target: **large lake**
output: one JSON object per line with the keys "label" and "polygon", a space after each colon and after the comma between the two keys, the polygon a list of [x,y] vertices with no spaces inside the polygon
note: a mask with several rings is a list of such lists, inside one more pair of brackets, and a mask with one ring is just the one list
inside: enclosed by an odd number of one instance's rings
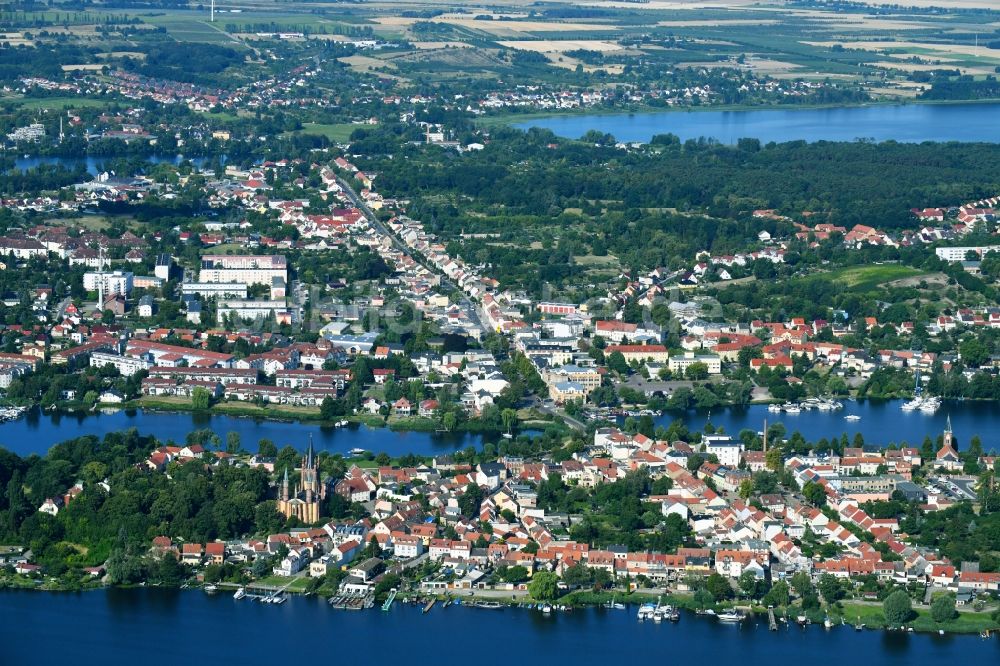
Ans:
{"label": "large lake", "polygon": [[0,664],[259,664],[295,661],[396,664],[428,663],[444,666],[492,663],[499,664],[603,665],[612,664],[799,664],[841,666],[847,663],[918,666],[1000,664],[1000,640],[966,636],[887,633],[838,627],[828,631],[817,625],[804,630],[794,626],[770,633],[765,620],[730,626],[685,612],[679,624],[637,622],[634,605],[621,612],[600,608],[543,616],[539,611],[515,609],[497,611],[438,606],[425,615],[418,607],[396,604],[391,611],[333,611],[320,598],[294,598],[280,606],[233,600],[228,593],[210,597],[199,591],[149,590],[105,590],[78,594],[2,591],[0,597],[4,618],[0,625]]}
{"label": "large lake", "polygon": [[[809,441],[817,441],[822,438],[832,439],[846,433],[851,440],[860,432],[868,445],[886,446],[891,443],[919,446],[927,435],[934,440],[943,432],[949,417],[960,449],[966,448],[973,435],[980,435],[985,449],[1000,448],[1000,405],[994,402],[964,401],[945,401],[937,413],[903,412],[900,407],[903,401],[859,401],[845,400],[843,409],[832,411],[807,410],[796,414],[770,413],[764,405],[753,405],[746,408],[727,408],[704,412],[667,413],[653,420],[659,425],[667,426],[676,419],[681,419],[689,429],[702,430],[709,420],[713,426],[723,428],[725,432],[735,436],[744,428],[762,432],[765,419],[769,425],[780,422],[785,426],[788,433],[798,431]],[[860,420],[850,421],[846,419],[848,415],[860,416]]]}
{"label": "large lake", "polygon": [[949,141],[972,142],[1000,142],[1000,103],[977,104],[929,104],[883,105],[831,108],[747,111],[703,111],[649,112],[629,114],[602,114],[598,113],[554,115],[515,124],[519,128],[539,127],[549,129],[559,136],[576,139],[592,129],[611,134],[623,142],[647,142],[656,134],[674,133],[683,140],[707,137],[731,144],[744,137],[759,138],[762,142],[809,141],[853,141],[857,139],[892,140],[900,142]]}
{"label": "large lake", "polygon": [[[23,172],[44,165],[58,165],[71,169],[81,165],[85,166],[88,173],[96,176],[101,172],[105,165],[117,159],[130,159],[130,156],[114,157],[75,157],[19,156],[14,161],[14,169]],[[187,157],[180,155],[170,157],[153,155],[138,158],[152,165],[161,164],[170,164],[177,166],[188,160],[195,168],[200,168],[209,162],[209,158],[197,156]],[[223,164],[226,160],[226,155],[219,158]]]}
{"label": "large lake", "polygon": [[184,443],[189,432],[200,429],[212,429],[224,443],[228,432],[237,432],[245,449],[256,452],[259,439],[270,439],[280,447],[288,445],[301,449],[306,448],[311,434],[316,449],[345,454],[354,448],[361,448],[374,453],[435,455],[471,446],[481,447],[484,436],[462,433],[395,432],[388,429],[353,425],[341,428],[323,427],[314,423],[271,421],[222,415],[199,414],[186,412],[170,413],[139,410],[119,410],[112,413],[80,414],[43,413],[33,409],[21,418],[0,424],[0,445],[22,456],[36,453],[43,455],[54,444],[76,437],[87,435],[102,437],[106,434],[135,427],[142,435],[153,434],[162,442]]}
{"label": "large lake", "polygon": [[[259,439],[270,439],[280,447],[287,445],[303,449],[311,436],[318,449],[342,454],[358,447],[374,453],[436,455],[471,446],[481,447],[484,441],[497,439],[476,434],[455,433],[401,432],[356,425],[340,428],[323,427],[314,423],[274,421],[184,412],[173,413],[121,410],[106,414],[71,415],[33,411],[21,418],[0,424],[0,445],[21,455],[43,454],[54,444],[78,436],[104,434],[135,427],[141,434],[152,434],[162,441],[184,442],[188,433],[201,428],[212,429],[224,442],[229,431],[239,433],[244,448],[255,452]],[[735,436],[744,428],[761,431],[766,418],[769,424],[782,422],[789,434],[797,430],[810,441],[847,435],[852,440],[859,432],[868,444],[884,446],[890,443],[920,445],[926,435],[936,439],[950,418],[960,448],[965,448],[973,435],[980,435],[986,450],[1000,447],[1000,408],[993,402],[947,401],[935,415],[901,411],[898,401],[844,401],[844,409],[832,412],[804,411],[798,414],[772,414],[762,405],[714,410],[710,413],[692,411],[666,414],[655,419],[656,424],[666,426],[678,418],[691,430],[702,430],[708,421]],[[848,421],[844,417],[850,414],[862,417],[859,421]]]}

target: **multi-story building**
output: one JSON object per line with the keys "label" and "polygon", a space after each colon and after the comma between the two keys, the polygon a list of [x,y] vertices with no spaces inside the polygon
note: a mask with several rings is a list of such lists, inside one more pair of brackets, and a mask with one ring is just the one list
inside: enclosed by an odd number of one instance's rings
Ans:
{"label": "multi-story building", "polygon": [[275,276],[287,282],[287,262],[285,257],[280,255],[207,255],[202,258],[199,282],[228,283],[239,283],[248,285],[259,284],[271,287]]}
{"label": "multi-story building", "polygon": [[543,379],[550,387],[554,384],[568,382],[579,384],[587,394],[597,388],[601,385],[601,376],[594,367],[582,367],[570,364],[568,364],[545,371]]}
{"label": "multi-story building", "polygon": [[152,357],[148,355],[134,356],[123,356],[118,354],[105,352],[92,352],[89,363],[91,367],[104,367],[111,366],[115,368],[124,376],[130,376],[144,370],[148,370],[153,367]]}
{"label": "multi-story building", "polygon": [[291,323],[292,317],[283,301],[232,300],[221,303],[217,309],[217,320],[221,323],[225,321],[227,317],[234,316],[240,319],[265,319],[273,314],[279,323]]}
{"label": "multi-story building", "polygon": [[183,283],[181,286],[181,295],[196,295],[206,298],[229,298],[246,299],[248,294],[247,285],[243,283],[231,282],[197,282],[193,283]]}
{"label": "multi-story building", "polygon": [[154,270],[154,275],[163,280],[169,280],[173,262],[172,257],[168,254],[160,254],[157,258]]}
{"label": "multi-story building", "polygon": [[938,247],[935,251],[936,255],[943,260],[951,262],[965,261],[970,251],[978,255],[978,260],[990,252],[1000,252],[1000,245],[993,245],[991,246],[970,246]]}
{"label": "multi-story building", "polygon": [[670,357],[668,361],[668,369],[674,373],[683,373],[689,366],[700,363],[706,366],[709,374],[717,374],[721,373],[721,360],[719,356],[715,355],[698,355],[692,352],[685,352],[683,355]]}
{"label": "multi-story building", "polygon": [[621,353],[627,362],[631,363],[632,361],[643,362],[649,361],[662,363],[668,361],[669,355],[667,348],[663,345],[657,344],[652,344],[648,345],[609,345],[604,350],[605,355],[607,356],[615,352]]}
{"label": "multi-story building", "polygon": [[119,294],[125,296],[130,294],[134,286],[133,273],[124,271],[104,272],[93,271],[85,273],[83,277],[83,285],[86,290],[91,291],[103,291],[105,295],[114,294]]}

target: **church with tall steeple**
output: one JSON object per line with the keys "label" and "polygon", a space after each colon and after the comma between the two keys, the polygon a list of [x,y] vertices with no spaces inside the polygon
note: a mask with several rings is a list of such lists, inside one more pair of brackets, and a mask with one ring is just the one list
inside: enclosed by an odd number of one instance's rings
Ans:
{"label": "church with tall steeple", "polygon": [[315,457],[311,435],[309,445],[300,465],[298,484],[290,486],[289,475],[286,467],[280,490],[277,508],[286,518],[296,517],[299,521],[309,524],[317,522],[320,517],[320,504],[326,497],[326,484],[319,479],[318,461]]}
{"label": "church with tall steeple", "polygon": [[963,466],[963,462],[955,447],[955,442],[949,414],[946,425],[942,438],[942,445],[935,455],[934,467],[941,468],[957,471],[961,470]]}

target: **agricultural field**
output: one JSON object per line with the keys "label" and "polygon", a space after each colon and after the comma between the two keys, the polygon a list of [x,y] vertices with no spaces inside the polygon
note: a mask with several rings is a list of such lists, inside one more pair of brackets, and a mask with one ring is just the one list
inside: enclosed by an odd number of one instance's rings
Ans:
{"label": "agricultural field", "polygon": [[[86,62],[62,62],[67,73],[97,72],[99,63],[112,64],[127,56],[140,60],[148,49],[148,40],[168,38],[178,42],[258,49],[270,40],[350,45],[358,40],[385,40],[392,43],[382,50],[361,50],[340,60],[356,73],[394,80],[402,84],[444,82],[464,76],[515,77],[523,83],[575,83],[578,73],[601,78],[601,85],[640,84],[673,69],[704,68],[782,80],[829,81],[861,89],[875,99],[917,98],[943,70],[983,82],[1000,68],[1000,13],[992,0],[916,0],[905,7],[874,1],[872,10],[853,5],[832,10],[810,0],[724,0],[720,2],[662,0],[640,3],[597,0],[584,4],[556,1],[544,3],[513,0],[456,4],[440,0],[385,1],[353,5],[322,3],[299,6],[252,0],[237,8],[219,8],[212,22],[207,9],[103,10],[69,13],[50,11],[31,14],[53,23],[45,32],[6,30],[1,40],[14,46],[44,44],[67,38],[108,49]],[[126,17],[137,24],[119,36],[101,29],[107,17]],[[920,9],[931,4],[943,11]]]}

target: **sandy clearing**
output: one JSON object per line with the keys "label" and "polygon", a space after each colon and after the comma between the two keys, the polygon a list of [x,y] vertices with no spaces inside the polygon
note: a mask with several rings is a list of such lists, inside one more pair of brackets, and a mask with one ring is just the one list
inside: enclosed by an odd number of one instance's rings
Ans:
{"label": "sandy clearing", "polygon": [[621,75],[624,71],[624,65],[620,64],[613,64],[593,65],[584,63],[574,58],[556,53],[545,53],[552,66],[570,70],[575,70],[578,65],[581,66],[584,72],[590,73],[601,70],[614,75]]}
{"label": "sandy clearing", "polygon": [[[836,44],[841,44],[846,48],[873,51],[915,49],[932,51],[946,55],[953,55],[968,56],[1000,60],[1000,49],[990,49],[983,45],[978,47],[958,44],[939,44],[923,42],[899,41],[856,41],[840,42],[830,41],[816,42],[804,41],[803,44],[825,47],[831,47]],[[913,54],[925,56],[927,54]]]}
{"label": "sandy clearing", "polygon": [[775,74],[794,71],[800,71],[802,67],[793,63],[771,59],[764,58],[748,57],[745,62],[745,66],[756,72],[771,74]]}
{"label": "sandy clearing", "polygon": [[[433,22],[444,23],[495,34],[531,33],[536,32],[600,31],[619,30],[617,26],[604,24],[530,20],[486,20],[473,18],[472,15],[450,15],[444,14],[428,20]],[[381,25],[397,27],[409,27],[421,19],[393,16],[391,17],[380,17],[374,20]]]}
{"label": "sandy clearing", "polygon": [[397,70],[398,68],[393,62],[367,56],[359,55],[350,56],[337,59],[350,66],[352,70],[362,73],[372,74],[376,76],[399,81],[409,81],[403,77],[383,71],[383,67],[392,70]]}
{"label": "sandy clearing", "polygon": [[526,33],[539,32],[599,31],[618,30],[617,26],[604,24],[572,23],[565,23],[553,21],[520,21],[516,20],[506,21],[495,21],[437,17],[432,21],[452,24],[466,28],[479,30],[495,34],[502,32],[522,32]]}
{"label": "sandy clearing", "polygon": [[[962,74],[985,75],[991,75],[996,73],[992,67],[970,67],[964,66],[947,58],[939,58],[940,64],[919,63],[915,63],[903,61],[880,61],[871,63],[872,66],[880,67],[908,72],[931,71],[945,69],[958,69]],[[895,56],[900,58],[905,56]]]}
{"label": "sandy clearing", "polygon": [[578,3],[583,6],[608,7],[631,9],[639,8],[643,10],[654,9],[677,10],[722,9],[742,8],[758,4],[758,0],[739,0],[717,1],[695,0],[652,0],[638,5],[634,2],[624,2],[612,0],[594,1]]}
{"label": "sandy clearing", "polygon": [[561,53],[581,49],[605,53],[619,51],[623,51],[624,47],[612,42],[595,40],[509,40],[497,42],[505,47],[541,53]]}
{"label": "sandy clearing", "polygon": [[61,66],[62,71],[100,71],[106,65],[100,64],[66,64]]}
{"label": "sandy clearing", "polygon": [[718,27],[737,26],[760,25],[773,25],[781,23],[778,19],[762,18],[760,19],[730,19],[708,20],[673,20],[656,22],[656,25],[662,27]]}
{"label": "sandy clearing", "polygon": [[391,69],[397,68],[392,62],[364,55],[353,55],[337,59],[353,67],[368,69],[387,66]]}
{"label": "sandy clearing", "polygon": [[416,49],[423,50],[441,49],[449,47],[456,48],[470,48],[472,46],[463,42],[451,41],[428,41],[424,42],[412,42],[412,44]]}
{"label": "sandy clearing", "polygon": [[113,52],[96,54],[96,57],[103,59],[112,58],[123,58],[128,57],[133,59],[142,60],[146,58],[147,54],[142,52],[122,51],[115,51]]}
{"label": "sandy clearing", "polygon": [[923,8],[934,7],[951,8],[997,9],[997,0],[908,0],[904,3],[899,3],[894,0],[865,0],[866,4],[878,6],[905,4],[905,6]]}

